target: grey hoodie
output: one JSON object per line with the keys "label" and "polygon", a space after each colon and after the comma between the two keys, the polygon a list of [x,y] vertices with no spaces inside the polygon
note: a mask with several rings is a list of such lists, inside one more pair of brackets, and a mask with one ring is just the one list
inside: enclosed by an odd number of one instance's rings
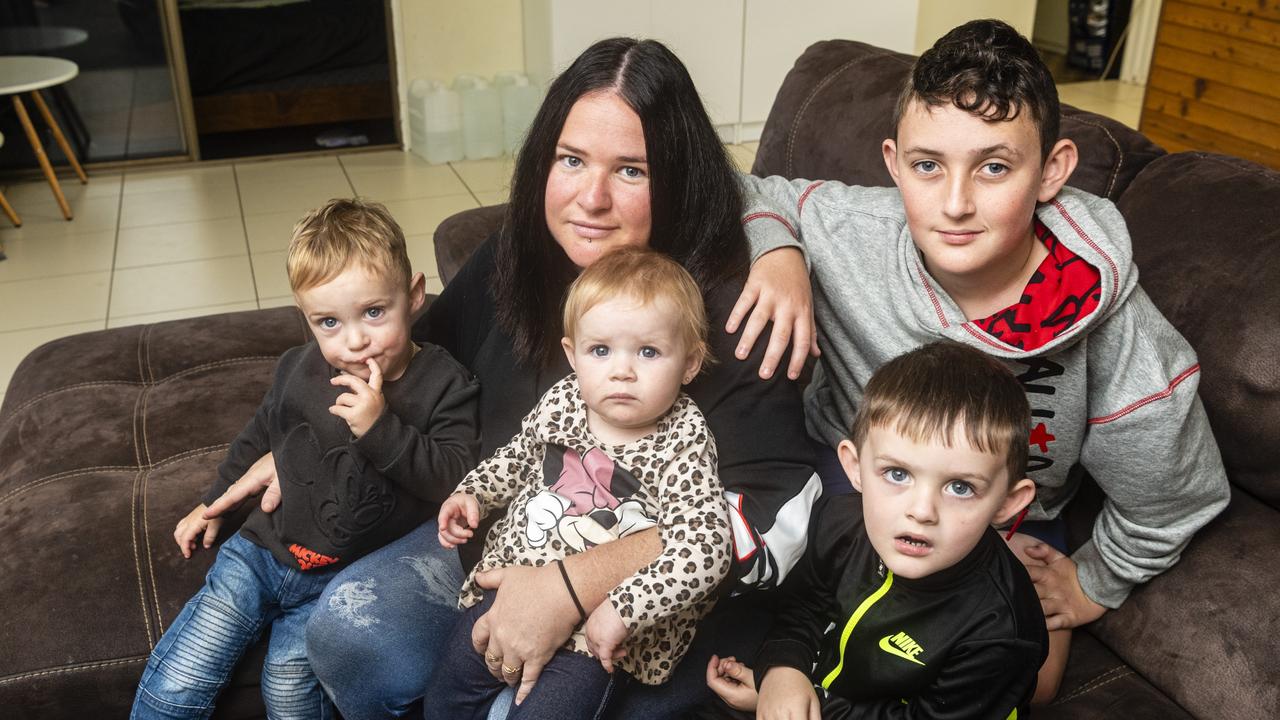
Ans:
{"label": "grey hoodie", "polygon": [[908,228],[898,189],[853,187],[838,183],[743,176],[747,207],[745,221],[754,259],[780,246],[800,246],[810,264],[821,357],[805,398],[809,433],[834,447],[849,432],[865,383],[882,363],[913,348],[944,338],[972,346],[1004,361],[1025,386],[1034,417],[1028,476],[1038,484],[1029,519],[1055,518],[1080,486],[1079,462],[1107,495],[1090,538],[1073,556],[1083,590],[1095,603],[1118,608],[1132,588],[1171,567],[1196,531],[1225,508],[1230,494],[1220,455],[1198,396],[1199,365],[1193,349],[1156,309],[1139,285],[1125,222],[1111,202],[1069,187],[1036,210],[1037,216],[1065,246],[1101,272],[1101,298],[1096,309],[1050,342],[1029,352],[1004,344],[971,322],[925,268]]}

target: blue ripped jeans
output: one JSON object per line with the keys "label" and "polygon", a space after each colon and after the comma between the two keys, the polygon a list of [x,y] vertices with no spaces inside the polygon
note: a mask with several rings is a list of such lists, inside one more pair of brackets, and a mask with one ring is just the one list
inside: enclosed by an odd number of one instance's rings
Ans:
{"label": "blue ripped jeans", "polygon": [[[457,608],[457,596],[464,578],[457,552],[443,549],[437,539],[437,522],[433,519],[391,544],[351,564],[332,581],[320,599],[307,628],[307,649],[314,671],[346,720],[365,720],[423,714],[422,700],[455,626],[462,614]],[[722,601],[700,624],[694,641],[670,681],[657,687],[631,682],[611,699],[608,716],[625,720],[658,720],[682,717],[692,708],[715,697],[705,683],[705,668],[712,653],[752,660],[775,615],[770,593],[755,592]],[[491,720],[506,718],[515,694],[507,689],[495,699],[487,717]],[[434,717],[429,706],[425,716]]]}
{"label": "blue ripped jeans", "polygon": [[456,602],[464,577],[457,551],[442,549],[437,538],[437,523],[433,519],[394,542],[361,559],[339,573],[320,598],[306,631],[308,654],[319,679],[346,720],[363,720],[419,714],[427,684],[460,615]]}
{"label": "blue ripped jeans", "polygon": [[236,533],[223,543],[200,591],[190,600],[154,648],[144,669],[130,718],[207,718],[212,714],[217,696],[227,683],[238,660],[268,625],[272,629],[262,675],[262,692],[269,718],[329,718],[332,710],[306,659],[304,639],[305,624],[325,585],[337,572],[332,570],[301,571],[281,564],[270,552]]}

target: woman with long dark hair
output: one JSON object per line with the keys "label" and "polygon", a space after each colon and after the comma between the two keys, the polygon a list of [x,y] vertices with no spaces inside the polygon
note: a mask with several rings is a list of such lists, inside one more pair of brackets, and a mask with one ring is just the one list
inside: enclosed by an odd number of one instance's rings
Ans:
{"label": "woman with long dark hair", "polygon": [[[755,368],[777,362],[781,347],[758,348],[745,360],[734,359],[762,328],[759,317],[742,333],[725,333],[748,276],[748,252],[741,223],[742,204],[734,171],[683,64],[659,42],[617,38],[595,43],[552,83],[519,155],[504,227],[479,248],[419,322],[416,336],[443,346],[478,377],[481,387],[482,457],[508,442],[543,392],[572,371],[560,349],[562,297],[577,272],[614,247],[640,244],[666,253],[687,268],[705,295],[715,364],[685,389],[703,411],[718,446],[720,475],[730,505],[737,562],[717,609],[701,623],[693,645],[670,682],[660,686],[629,685],[614,697],[609,716],[650,718],[679,715],[708,696],[703,671],[712,652],[750,657],[770,622],[762,590],[776,585],[802,548],[809,507],[819,491],[796,384],[781,376],[761,381]],[[437,654],[454,621],[464,566],[474,565],[483,542],[467,543],[459,556],[440,547],[434,521],[355,563],[330,583],[308,628],[308,645],[313,667],[348,720],[405,714],[421,700],[433,667],[450,659]],[[481,584],[496,598],[472,634],[476,650],[493,659],[490,670],[518,689],[518,699],[536,689],[540,669],[611,589],[655,559],[663,546],[656,530],[647,530],[568,557],[559,568],[506,567],[483,575]]]}

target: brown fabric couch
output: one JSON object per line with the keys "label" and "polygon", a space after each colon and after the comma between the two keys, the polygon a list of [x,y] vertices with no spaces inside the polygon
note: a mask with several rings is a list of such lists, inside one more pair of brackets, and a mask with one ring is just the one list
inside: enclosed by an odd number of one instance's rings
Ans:
{"label": "brown fabric couch", "polygon": [[[5,718],[124,717],[150,647],[199,584],[214,553],[204,552],[185,562],[173,546],[172,529],[212,480],[217,463],[266,390],[277,354],[308,337],[294,309],[276,309],[110,330],[57,340],[34,351],[15,372],[0,412],[0,710]],[[1280,312],[1280,174],[1238,159],[1197,153],[1166,154],[1138,133],[1106,118],[1064,107],[1063,133],[1079,143],[1084,157],[1070,184],[1114,199],[1130,224],[1142,283],[1155,302],[1196,348],[1203,368],[1201,391],[1233,485],[1233,504],[1195,539],[1175,568],[1138,590],[1122,608],[1077,634],[1059,701],[1035,714],[1047,718],[1279,717],[1280,708],[1280,497]],[[814,45],[800,58],[778,94],[757,153],[755,172],[889,186],[879,151],[896,91],[911,58],[858,43],[834,41]],[[439,227],[436,252],[446,282],[483,238],[501,223],[501,207],[462,212]],[[260,655],[241,665],[216,717],[260,717],[257,681]],[[1068,509],[1073,541],[1083,540],[1101,498],[1089,488]]]}

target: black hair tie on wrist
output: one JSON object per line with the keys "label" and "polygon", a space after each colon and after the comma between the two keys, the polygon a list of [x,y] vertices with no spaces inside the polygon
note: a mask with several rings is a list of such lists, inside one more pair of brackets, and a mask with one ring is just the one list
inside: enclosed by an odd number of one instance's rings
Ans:
{"label": "black hair tie on wrist", "polygon": [[557,559],[553,562],[557,564],[569,594],[573,601],[580,615],[581,621],[584,622],[589,618],[581,602],[574,589],[562,560]]}

